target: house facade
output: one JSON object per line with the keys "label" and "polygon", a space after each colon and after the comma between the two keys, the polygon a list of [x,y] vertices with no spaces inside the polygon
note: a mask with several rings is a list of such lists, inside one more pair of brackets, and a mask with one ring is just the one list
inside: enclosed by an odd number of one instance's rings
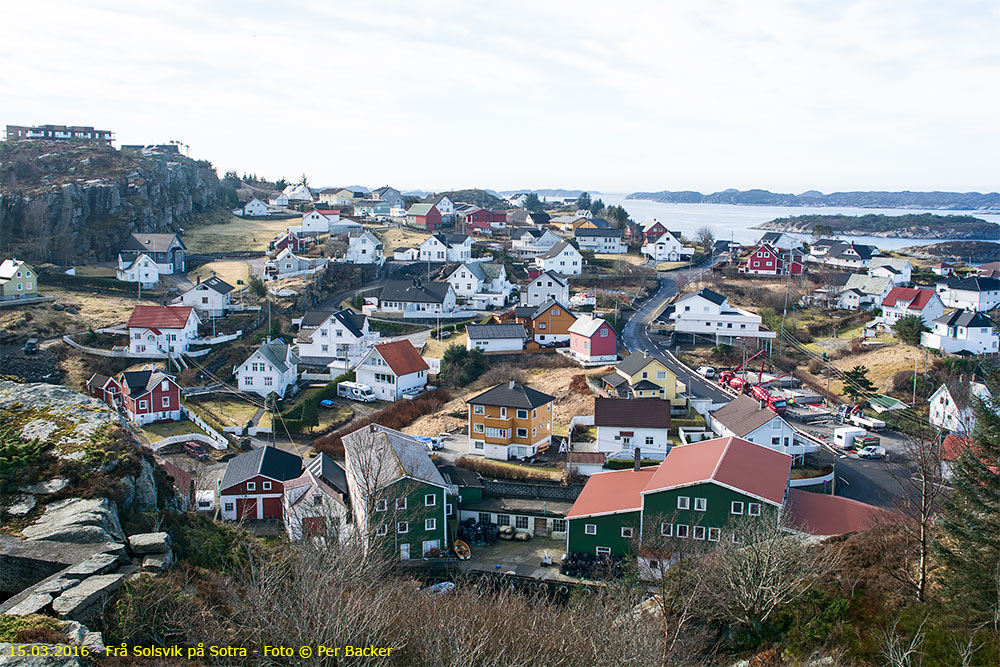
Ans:
{"label": "house facade", "polygon": [[570,298],[568,280],[553,272],[544,272],[529,281],[521,291],[520,303],[524,306],[538,306],[548,301],[553,300],[562,303],[568,303]]}
{"label": "house facade", "polygon": [[543,272],[554,272],[563,275],[580,275],[583,271],[584,260],[578,249],[571,243],[567,241],[560,241],[544,253],[535,258],[536,267]]}
{"label": "house facade", "polygon": [[355,369],[357,382],[371,386],[377,398],[388,401],[398,401],[406,395],[417,395],[425,389],[429,367],[407,338],[399,341],[377,344],[370,348]]}
{"label": "house facade", "polygon": [[464,262],[472,259],[472,249],[473,241],[470,236],[462,234],[436,234],[429,237],[418,246],[420,260],[431,262]]}
{"label": "house facade", "polygon": [[506,269],[502,263],[496,262],[466,262],[453,272],[447,279],[458,298],[466,299],[472,301],[475,306],[480,308],[491,307],[502,307],[506,304],[511,294],[513,287],[507,277]]}
{"label": "house facade", "polygon": [[763,243],[752,251],[750,255],[739,264],[739,273],[757,275],[801,275],[804,270],[802,257],[794,251],[781,251],[770,245]]}
{"label": "house facade", "polygon": [[300,362],[309,365],[324,365],[336,370],[346,370],[356,366],[372,346],[378,342],[380,335],[378,331],[370,329],[368,319],[365,315],[353,312],[349,309],[343,309],[335,312],[317,311],[307,311],[299,321],[299,331],[296,340]]}
{"label": "house facade", "polygon": [[243,206],[242,212],[243,216],[250,217],[266,217],[270,214],[266,203],[257,198],[253,198]]}
{"label": "house facade", "polygon": [[989,317],[981,312],[958,309],[947,313],[934,320],[932,331],[921,333],[921,345],[948,353],[981,354],[996,354],[1000,345],[1000,337],[995,330]]}
{"label": "house facade", "polygon": [[350,238],[346,254],[347,261],[353,264],[381,264],[384,260],[383,244],[374,234],[369,231],[365,231],[359,235]]}
{"label": "house facade", "polygon": [[450,283],[437,281],[401,280],[387,282],[379,295],[379,310],[389,313],[400,313],[405,317],[430,317],[436,315],[450,313],[456,309],[457,297]]}
{"label": "house facade", "polygon": [[551,441],[552,420],[553,416],[552,407],[555,398],[512,380],[506,384],[498,385],[468,400],[469,453],[492,459],[504,461],[514,458],[521,459],[534,456],[548,447]]}
{"label": "house facade", "polygon": [[142,370],[122,372],[113,377],[94,375],[87,382],[88,394],[100,399],[116,410],[122,411],[132,423],[140,427],[151,423],[177,421],[181,419],[181,389],[172,376],[158,370],[154,367],[148,367]]}
{"label": "house facade", "polygon": [[570,336],[569,330],[577,318],[564,306],[560,303],[555,301],[548,301],[538,306],[520,306],[515,309],[515,318],[516,322],[523,325],[532,339],[541,344],[552,343],[568,343]]}
{"label": "house facade", "polygon": [[38,284],[37,275],[33,268],[23,261],[15,259],[5,259],[0,265],[0,301],[13,301],[38,297]]}
{"label": "house facade", "polygon": [[905,286],[910,284],[912,279],[912,264],[906,259],[873,257],[869,262],[867,274],[870,276],[877,277],[885,277],[890,279],[894,285],[901,286]]}
{"label": "house facade", "polygon": [[[647,242],[658,239],[665,234],[670,233],[663,224],[655,220],[641,223],[641,227],[644,240]],[[671,233],[679,243],[680,236],[679,234],[675,235]]]}
{"label": "house facade", "polygon": [[644,398],[630,399],[597,397],[594,404],[594,424],[597,430],[597,450],[610,458],[633,458],[635,448],[639,448],[641,458],[663,460],[671,446],[668,435],[671,426],[670,405],[656,398]]}
{"label": "house facade", "polygon": [[689,294],[676,301],[674,311],[670,316],[674,323],[674,333],[690,334],[704,340],[711,340],[727,342],[741,338],[772,339],[776,337],[775,333],[761,329],[761,317],[748,311],[731,306],[723,295],[706,288],[697,292]]}
{"label": "house facade", "polygon": [[862,274],[851,274],[844,285],[837,294],[837,304],[839,308],[851,310],[871,309],[879,306],[885,299],[894,286],[890,277],[870,276]]}
{"label": "house facade", "polygon": [[975,276],[961,279],[953,278],[937,284],[936,290],[942,301],[946,307],[981,312],[985,312],[995,309],[1000,303],[1000,278]]}
{"label": "house facade", "polygon": [[372,198],[387,202],[394,206],[403,204],[403,198],[401,192],[397,189],[390,186],[384,186],[373,191],[369,194]]}
{"label": "house facade", "polygon": [[586,228],[580,227],[575,230],[575,239],[580,249],[602,254],[619,254],[627,252],[627,248],[623,240],[623,229]]}
{"label": "house facade", "polygon": [[297,255],[289,249],[285,248],[279,252],[275,258],[265,263],[265,277],[270,280],[292,277],[320,271],[324,269],[328,262],[328,258],[310,258]]}
{"label": "house facade", "polygon": [[183,273],[185,269],[185,257],[186,247],[175,234],[146,234],[132,233],[126,241],[120,253],[125,262],[130,262],[140,254],[145,254],[156,263],[161,274]]}
{"label": "house facade", "polygon": [[125,282],[139,283],[141,288],[148,289],[154,288],[159,283],[159,267],[146,253],[141,253],[130,260],[126,260],[122,255],[118,255],[118,266],[116,270],[116,279]]}
{"label": "house facade", "polygon": [[200,321],[193,307],[187,306],[162,306],[140,305],[135,307],[127,323],[129,334],[129,349],[131,353],[141,355],[146,353],[173,354],[187,351],[193,340],[197,338]]}
{"label": "house facade", "polygon": [[234,287],[230,285],[216,276],[211,276],[195,285],[181,295],[180,300],[183,305],[192,307],[198,312],[200,316],[214,318],[224,316],[231,306],[231,297]]}
{"label": "house facade", "polygon": [[422,204],[431,205],[439,212],[443,224],[448,225],[453,224],[456,220],[456,205],[447,195],[439,194],[433,194],[425,197],[421,202]]}
{"label": "house facade", "polygon": [[[682,244],[679,234],[665,230],[657,236],[650,237],[648,231],[644,235],[645,241],[641,249],[642,254],[656,261],[680,261],[684,258],[692,256],[695,251],[691,248],[687,248]],[[656,222],[653,227],[662,228],[661,224]]]}
{"label": "house facade", "polygon": [[284,484],[301,476],[302,470],[302,459],[296,455],[266,444],[229,460],[219,486],[221,519],[233,521],[273,519],[283,519]]}
{"label": "house facade", "polygon": [[405,220],[407,225],[431,231],[439,230],[444,224],[439,210],[432,205],[428,204],[413,204],[406,212]]}
{"label": "house facade", "polygon": [[678,410],[687,408],[686,385],[680,382],[676,373],[668,367],[663,358],[643,352],[629,355],[617,365],[614,372],[602,378],[603,385],[612,393],[622,398],[655,398],[667,401]]}
{"label": "house facade", "polygon": [[267,340],[239,366],[234,369],[238,389],[243,392],[256,394],[265,398],[272,393],[284,398],[291,388],[295,386],[298,379],[298,355],[294,347],[279,340]]}
{"label": "house facade", "polygon": [[588,364],[614,362],[618,360],[617,347],[618,340],[616,332],[604,319],[587,316],[581,316],[569,327],[570,341],[569,349],[571,355],[581,362]]}
{"label": "house facade", "polygon": [[466,331],[467,335],[466,350],[478,349],[487,352],[516,352],[524,349],[528,334],[522,324],[466,324]]}
{"label": "house facade", "polygon": [[975,402],[980,401],[990,405],[992,394],[986,385],[977,381],[967,382],[944,383],[929,397],[929,423],[933,426],[960,435],[971,435],[975,425]]}
{"label": "house facade", "polygon": [[533,258],[543,254],[563,240],[560,237],[547,229],[523,228],[516,231],[512,234],[511,253],[518,257]]}
{"label": "house facade", "polygon": [[904,317],[911,316],[919,316],[928,328],[933,327],[933,322],[944,313],[944,306],[935,291],[930,289],[906,288],[897,286],[892,288],[881,304],[882,310],[882,320],[885,325],[890,327]]}
{"label": "house facade", "polygon": [[317,537],[336,540],[350,531],[349,492],[343,467],[325,453],[321,453],[310,460],[300,477],[282,483],[283,505],[282,520],[289,539],[295,541]]}
{"label": "house facade", "polygon": [[786,420],[750,396],[741,395],[724,406],[709,414],[708,425],[714,433],[722,437],[737,437],[800,459],[804,454],[818,450],[820,446],[796,439],[795,430]]}

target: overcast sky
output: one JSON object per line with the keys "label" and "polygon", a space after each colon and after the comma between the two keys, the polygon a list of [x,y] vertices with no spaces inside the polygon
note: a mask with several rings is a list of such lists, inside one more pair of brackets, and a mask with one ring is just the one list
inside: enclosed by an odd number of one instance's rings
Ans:
{"label": "overcast sky", "polygon": [[1000,69],[1000,4],[988,2],[785,2],[766,0],[635,2],[397,2],[111,1],[37,1],[12,13],[0,45],[0,124],[62,123],[92,125],[116,131],[119,144],[181,140],[218,167],[293,179],[305,172],[313,185],[391,184],[408,189],[563,187],[617,192],[668,189],[765,188],[778,191],[865,189],[995,190],[1000,143],[997,128]]}

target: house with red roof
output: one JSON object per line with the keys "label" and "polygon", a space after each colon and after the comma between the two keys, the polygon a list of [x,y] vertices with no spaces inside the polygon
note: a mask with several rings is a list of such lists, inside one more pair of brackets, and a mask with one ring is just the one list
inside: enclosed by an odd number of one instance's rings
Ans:
{"label": "house with red roof", "polygon": [[804,259],[802,255],[793,250],[779,250],[767,243],[762,243],[745,259],[739,264],[739,272],[744,274],[761,275],[801,275],[804,270]]}
{"label": "house with red roof", "polygon": [[221,517],[227,520],[281,519],[283,515],[284,484],[300,477],[302,473],[302,458],[296,455],[269,445],[265,445],[229,460],[219,486]]}
{"label": "house with red roof", "polygon": [[116,410],[121,410],[133,424],[140,426],[150,423],[181,420],[181,390],[174,377],[151,366],[141,370],[124,372],[112,377],[95,374],[88,380],[86,385],[89,394],[103,401]]}
{"label": "house with red roof", "polygon": [[192,306],[171,306],[139,305],[135,306],[127,323],[129,334],[129,352],[138,356],[152,356],[173,354],[187,351],[191,343],[198,335],[199,317]]}
{"label": "house with red roof", "polygon": [[791,456],[737,437],[724,437],[672,448],[659,466],[639,467],[638,458],[633,469],[594,473],[590,478],[568,514],[567,553],[583,553],[624,556],[639,553],[640,546],[652,545],[658,551],[663,549],[661,540],[692,540],[692,546],[734,539],[733,524],[748,517],[777,523],[780,509],[785,503],[792,460]]}
{"label": "house with red roof", "polygon": [[882,523],[900,521],[904,520],[902,516],[890,511],[848,498],[821,493],[815,493],[799,489],[789,488],[785,517],[785,528],[790,531],[820,537],[827,537],[865,530]]}
{"label": "house with red roof", "polygon": [[944,305],[934,289],[907,288],[897,286],[892,288],[882,301],[882,322],[885,326],[890,327],[902,318],[915,315],[920,316],[927,327],[932,327],[934,320],[944,314]]}
{"label": "house with red roof", "polygon": [[426,388],[429,366],[409,340],[403,339],[397,341],[379,344],[370,348],[355,369],[357,382],[371,386],[377,398],[389,401],[395,401],[421,393]]}

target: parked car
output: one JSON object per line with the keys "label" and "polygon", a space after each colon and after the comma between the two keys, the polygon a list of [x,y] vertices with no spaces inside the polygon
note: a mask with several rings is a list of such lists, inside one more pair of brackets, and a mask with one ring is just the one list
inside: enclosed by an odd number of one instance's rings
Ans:
{"label": "parked car", "polygon": [[858,453],[860,458],[871,459],[885,459],[887,455],[884,447],[871,445],[860,449]]}
{"label": "parked car", "polygon": [[702,366],[697,369],[697,372],[701,375],[706,378],[713,378],[715,375],[715,368],[708,366]]}
{"label": "parked car", "polygon": [[194,441],[186,441],[183,446],[184,452],[200,461],[205,461],[208,457],[208,453],[201,444]]}
{"label": "parked car", "polygon": [[414,439],[424,443],[432,451],[440,450],[444,449],[444,445],[439,437],[414,436]]}
{"label": "parked car", "polygon": [[39,339],[33,337],[26,340],[23,347],[23,351],[25,355],[31,354],[35,354],[38,350]]}

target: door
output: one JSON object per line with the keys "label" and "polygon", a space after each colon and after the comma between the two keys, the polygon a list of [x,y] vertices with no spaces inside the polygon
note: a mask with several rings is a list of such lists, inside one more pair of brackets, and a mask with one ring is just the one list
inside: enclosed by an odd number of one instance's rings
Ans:
{"label": "door", "polygon": [[400,545],[400,560],[410,560],[410,545],[407,543]]}
{"label": "door", "polygon": [[422,542],[422,555],[426,558],[431,551],[440,552],[440,540],[427,540]]}
{"label": "door", "polygon": [[258,503],[256,498],[247,498],[245,499],[237,499],[237,519],[258,519]]}
{"label": "door", "polygon": [[539,518],[537,517],[533,519],[534,523],[534,535],[536,536],[543,537],[548,535],[548,521],[544,518]]}

